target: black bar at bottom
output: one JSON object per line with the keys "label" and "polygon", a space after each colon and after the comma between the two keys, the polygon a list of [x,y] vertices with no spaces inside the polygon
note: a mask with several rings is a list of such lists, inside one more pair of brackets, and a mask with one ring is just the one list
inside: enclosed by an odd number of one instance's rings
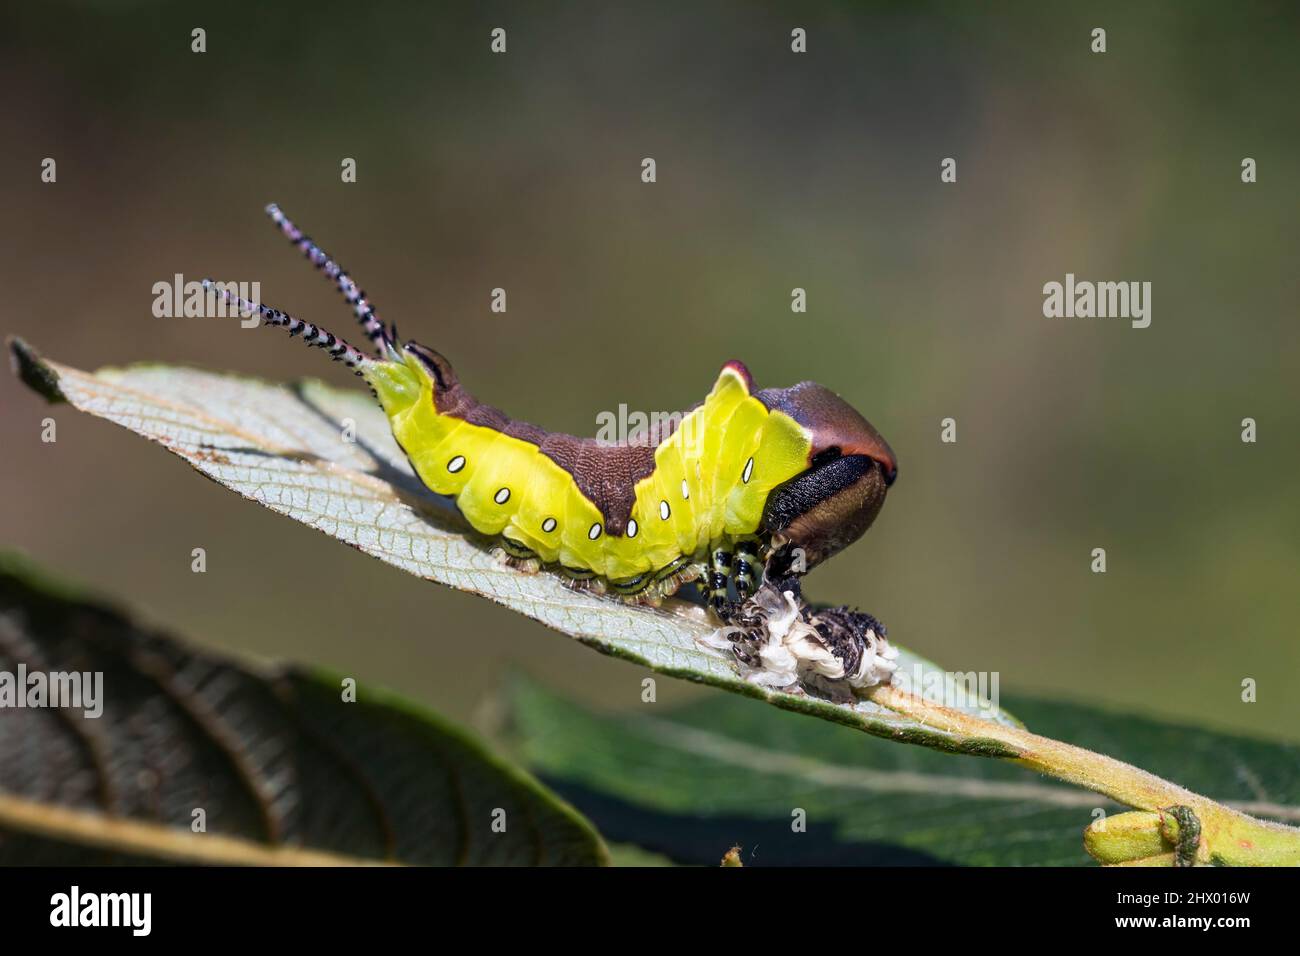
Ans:
{"label": "black bar at bottom", "polygon": [[[539,871],[534,870],[137,868],[0,869],[0,911],[6,943],[39,936],[130,941],[147,923],[149,938],[178,942],[342,941],[352,938],[376,942],[376,934],[470,933],[481,941],[567,937],[575,940],[602,927],[681,933],[688,922],[717,943],[726,938],[767,942],[785,930],[809,940],[865,943],[881,932],[930,946],[945,939],[989,940],[988,932],[1028,933],[1038,929],[1075,935],[1172,933],[1176,939],[1195,932],[1218,940],[1259,927],[1280,930],[1294,923],[1295,870],[1225,869],[739,869],[688,868]],[[70,925],[117,920],[118,926]]]}

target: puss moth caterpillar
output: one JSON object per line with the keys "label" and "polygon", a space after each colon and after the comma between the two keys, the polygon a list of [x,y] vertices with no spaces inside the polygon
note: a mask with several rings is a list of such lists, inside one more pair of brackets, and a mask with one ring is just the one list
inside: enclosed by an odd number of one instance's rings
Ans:
{"label": "puss moth caterpillar", "polygon": [[889,445],[865,418],[831,391],[811,381],[780,389],[755,389],[749,372],[739,360],[726,363],[705,400],[641,441],[615,445],[553,432],[513,419],[469,394],[444,356],[413,341],[401,342],[395,326],[385,326],[351,276],[272,204],[266,210],[278,227],[343,293],[375,350],[369,355],[320,327],[234,294],[207,279],[204,287],[341,360],[370,384],[416,474],[431,491],[452,498],[473,529],[496,540],[513,562],[557,570],[570,579],[638,601],[652,602],[703,576],[710,605],[725,620],[736,605],[729,598],[729,583],[743,602],[757,589],[764,562],[776,556],[803,572],[857,540],[873,522],[898,471]]}

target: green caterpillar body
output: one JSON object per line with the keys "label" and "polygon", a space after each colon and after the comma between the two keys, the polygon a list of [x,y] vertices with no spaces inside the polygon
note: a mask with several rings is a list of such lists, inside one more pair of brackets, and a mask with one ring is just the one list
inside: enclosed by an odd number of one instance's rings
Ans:
{"label": "green caterpillar body", "polygon": [[354,368],[371,386],[416,474],[431,491],[451,497],[473,529],[495,540],[514,563],[557,569],[570,579],[635,600],[652,602],[705,575],[711,604],[722,615],[728,605],[729,582],[743,599],[756,587],[759,561],[780,552],[804,571],[859,538],[875,518],[898,471],[894,455],[880,434],[853,408],[824,387],[808,382],[784,389],[755,390],[749,373],[740,362],[727,362],[704,401],[671,422],[616,445],[560,434],[518,421],[478,401],[463,388],[447,359],[415,342],[403,343],[377,319],[369,302],[344,271],[273,206],[268,210],[284,233],[345,292],[379,354],[369,356],[319,327],[258,304],[241,303]]}

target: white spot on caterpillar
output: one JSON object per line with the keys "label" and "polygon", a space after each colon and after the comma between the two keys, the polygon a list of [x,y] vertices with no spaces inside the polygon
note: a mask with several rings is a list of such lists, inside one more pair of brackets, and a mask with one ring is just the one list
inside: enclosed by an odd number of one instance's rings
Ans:
{"label": "white spot on caterpillar", "polygon": [[686,479],[683,478],[681,482],[681,492],[683,500],[689,499],[689,490],[688,485]]}
{"label": "white spot on caterpillar", "polygon": [[668,520],[670,516],[670,508],[668,502],[665,500],[661,500],[660,511],[661,520]]}
{"label": "white spot on caterpillar", "polygon": [[494,498],[494,500],[497,504],[502,505],[508,501],[511,493],[509,488],[504,487],[499,489]]}
{"label": "white spot on caterpillar", "polygon": [[630,519],[627,526],[627,537],[632,538],[636,537],[639,527],[635,519]]}
{"label": "white spot on caterpillar", "polygon": [[594,541],[600,537],[602,530],[601,524],[598,522],[592,525],[589,531],[589,539]]}
{"label": "white spot on caterpillar", "polygon": [[547,533],[554,531],[557,525],[556,519],[549,517],[542,523],[542,530]]}
{"label": "white spot on caterpillar", "polygon": [[457,455],[450,460],[447,465],[447,470],[452,473],[459,472],[466,465],[466,459],[462,455]]}
{"label": "white spot on caterpillar", "polygon": [[750,457],[747,462],[742,474],[742,483],[749,483],[752,474],[754,463],[753,457]]}

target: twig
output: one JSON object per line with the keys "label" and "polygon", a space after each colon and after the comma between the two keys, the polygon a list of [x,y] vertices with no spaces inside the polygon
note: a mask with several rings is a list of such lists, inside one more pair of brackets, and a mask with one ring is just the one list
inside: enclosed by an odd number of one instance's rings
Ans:
{"label": "twig", "polygon": [[1300,865],[1300,829],[1251,817],[1126,763],[1086,749],[948,708],[890,685],[880,685],[865,695],[878,705],[956,736],[976,753],[989,753],[988,742],[993,740],[1016,753],[1008,760],[1049,776],[1101,793],[1136,810],[1093,822],[1085,832],[1085,849],[1102,863],[1123,865],[1192,863],[1222,865]]}

